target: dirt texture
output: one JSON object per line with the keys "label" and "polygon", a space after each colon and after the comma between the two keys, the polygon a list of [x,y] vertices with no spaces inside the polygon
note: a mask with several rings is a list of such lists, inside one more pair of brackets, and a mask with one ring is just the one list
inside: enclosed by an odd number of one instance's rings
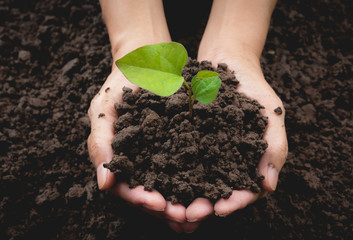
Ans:
{"label": "dirt texture", "polygon": [[124,103],[115,105],[119,118],[114,122],[115,135],[112,145],[115,154],[112,161],[104,166],[110,169],[120,181],[126,181],[133,187],[142,184],[147,191],[157,190],[169,201],[187,206],[195,199],[199,197],[205,197],[214,203],[221,198],[229,198],[233,190],[249,189],[254,192],[259,193],[261,189],[261,182],[264,178],[257,170],[258,162],[268,146],[263,136],[267,123],[267,118],[261,115],[260,110],[264,108],[256,101],[250,99],[236,91],[238,83],[233,73],[228,70],[227,64],[219,64],[217,69],[213,69],[211,62],[204,61],[200,63],[190,59],[183,70],[182,74],[189,86],[193,77],[200,71],[215,71],[220,74],[221,84],[217,98],[211,103],[206,105],[196,102],[193,107],[192,118],[189,113],[187,89],[184,85],[174,94],[169,97],[161,97],[144,90],[134,95],[131,89],[124,89],[123,99]]}
{"label": "dirt texture", "polygon": [[[88,157],[86,141],[90,131],[90,124],[87,113],[91,99],[97,93],[111,69],[112,62],[108,37],[102,18],[98,1],[56,0],[29,1],[21,0],[0,1],[0,212],[0,239],[220,239],[353,239],[353,192],[352,187],[353,171],[353,119],[352,115],[353,95],[353,33],[352,20],[353,6],[350,0],[285,0],[279,1],[273,15],[267,41],[261,59],[265,77],[283,101],[286,112],[286,126],[289,144],[289,153],[287,161],[280,174],[278,187],[276,192],[225,218],[213,217],[208,219],[192,234],[185,236],[172,232],[164,221],[132,207],[109,192],[102,192],[97,189],[95,171]],[[196,58],[197,48],[209,10],[210,1],[194,9],[188,1],[165,1],[168,23],[174,40],[185,44],[190,56]],[[172,26],[182,25],[174,32]]]}

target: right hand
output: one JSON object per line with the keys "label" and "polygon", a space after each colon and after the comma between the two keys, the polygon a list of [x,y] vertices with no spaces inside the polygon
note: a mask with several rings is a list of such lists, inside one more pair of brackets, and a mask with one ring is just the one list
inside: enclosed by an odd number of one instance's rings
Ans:
{"label": "right hand", "polygon": [[105,168],[103,167],[103,163],[109,163],[113,157],[113,153],[111,143],[114,137],[114,122],[117,118],[117,114],[114,108],[114,104],[117,102],[122,103],[122,88],[125,86],[131,88],[135,91],[138,91],[138,87],[130,83],[116,67],[114,68],[99,91],[92,100],[88,112],[91,123],[91,132],[88,138],[88,150],[91,161],[97,169],[97,180],[99,189],[104,190],[109,189],[115,184],[115,178],[113,174]]}
{"label": "right hand", "polygon": [[108,169],[103,167],[103,163],[109,163],[113,157],[113,153],[111,143],[114,137],[114,121],[118,118],[117,113],[114,107],[114,103],[122,103],[123,87],[131,88],[135,93],[139,91],[138,87],[127,80],[117,67],[114,65],[112,71],[96,96],[92,99],[88,114],[91,121],[91,132],[88,138],[88,150],[90,158],[97,171],[97,179],[99,190],[109,190],[116,195],[120,197],[132,205],[141,208],[153,215],[168,219],[169,226],[176,231],[185,232],[194,230],[199,224],[186,222],[186,208],[180,204],[172,204],[166,201],[162,195],[158,191],[154,190],[151,192],[145,191],[143,186],[141,185],[131,189],[126,182],[120,182]]}

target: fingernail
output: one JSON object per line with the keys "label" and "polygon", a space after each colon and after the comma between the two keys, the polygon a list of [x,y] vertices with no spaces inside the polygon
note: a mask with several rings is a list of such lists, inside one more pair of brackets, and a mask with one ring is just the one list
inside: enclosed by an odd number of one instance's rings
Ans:
{"label": "fingernail", "polygon": [[194,222],[198,222],[200,220],[198,219],[187,219],[187,222],[193,223]]}
{"label": "fingernail", "polygon": [[164,208],[158,208],[148,205],[145,204],[141,206],[143,207],[150,210],[160,212],[162,212],[166,209]]}
{"label": "fingernail", "polygon": [[107,179],[108,169],[106,168],[104,168],[103,163],[101,164],[97,167],[97,180],[99,189],[102,189],[103,188],[105,184]]}
{"label": "fingernail", "polygon": [[278,178],[279,173],[278,172],[272,163],[268,167],[268,179],[269,185],[273,192],[274,191],[275,191],[277,186]]}
{"label": "fingernail", "polygon": [[183,220],[171,217],[166,217],[169,219],[167,220],[173,221],[179,223],[185,223],[185,220]]}
{"label": "fingernail", "polygon": [[217,212],[213,213],[218,217],[220,217],[224,218],[228,216],[228,214],[218,214]]}

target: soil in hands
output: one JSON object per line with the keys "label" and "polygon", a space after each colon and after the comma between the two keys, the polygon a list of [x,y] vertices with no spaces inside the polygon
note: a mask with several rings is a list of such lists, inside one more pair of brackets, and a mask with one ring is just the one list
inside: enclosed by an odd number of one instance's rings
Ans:
{"label": "soil in hands", "polygon": [[123,96],[124,103],[115,105],[119,117],[114,124],[115,130],[115,136],[112,145],[115,154],[112,161],[105,166],[116,174],[118,181],[127,181],[131,187],[143,185],[147,191],[157,190],[168,200],[174,203],[180,203],[186,206],[197,197],[204,197],[213,202],[221,198],[229,198],[233,190],[248,189],[256,193],[261,190],[261,182],[264,177],[256,170],[259,160],[267,148],[267,142],[262,138],[267,124],[267,118],[261,115],[260,111],[263,107],[256,101],[250,99],[236,91],[238,82],[233,73],[228,71],[226,64],[219,64],[217,69],[213,69],[211,63],[205,61],[200,63],[194,60],[189,60],[183,71],[183,77],[189,82],[197,72],[203,70],[209,70],[218,72],[222,81],[218,96],[215,101],[207,105],[199,103],[194,105],[192,119],[189,115],[187,90],[183,87],[175,94],[166,98],[157,96],[144,90],[136,94],[132,93],[131,89],[125,88]]}

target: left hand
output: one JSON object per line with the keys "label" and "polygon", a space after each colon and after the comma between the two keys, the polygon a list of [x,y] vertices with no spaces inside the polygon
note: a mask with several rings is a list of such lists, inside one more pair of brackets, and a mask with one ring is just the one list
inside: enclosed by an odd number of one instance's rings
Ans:
{"label": "left hand", "polygon": [[[259,161],[258,170],[265,178],[262,182],[263,192],[258,194],[254,193],[249,190],[234,190],[229,199],[221,199],[216,202],[214,206],[205,199],[198,199],[198,202],[194,202],[186,209],[188,221],[201,220],[208,216],[212,207],[216,215],[224,217],[236,211],[245,207],[259,198],[276,189],[279,173],[286,159],[288,151],[288,146],[284,122],[285,114],[284,108],[282,102],[264,78],[259,62],[256,58],[244,57],[227,56],[227,54],[214,56],[208,55],[204,55],[199,53],[199,61],[208,60],[214,63],[227,63],[230,70],[234,71],[236,77],[240,83],[237,88],[237,90],[252,99],[256,100],[266,108],[261,110],[263,115],[268,117],[268,125],[265,131],[264,138],[268,143],[268,147],[265,153]],[[274,112],[276,107],[281,107],[282,111],[281,116]]]}

